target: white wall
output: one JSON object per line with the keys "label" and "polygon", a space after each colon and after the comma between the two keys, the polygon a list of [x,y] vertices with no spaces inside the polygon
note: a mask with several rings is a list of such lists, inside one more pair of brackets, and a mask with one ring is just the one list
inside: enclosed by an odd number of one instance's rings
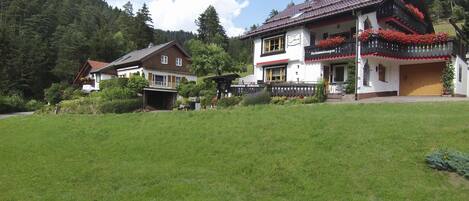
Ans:
{"label": "white wall", "polygon": [[[392,91],[399,91],[399,83],[400,79],[399,74],[399,70],[400,68],[398,64],[389,59],[371,58],[366,59],[361,56],[361,52],[359,50],[358,55],[358,80],[358,88],[357,90],[359,94],[379,92]],[[365,22],[367,18],[370,21],[372,29],[377,29],[381,28],[380,23],[379,25],[375,11],[370,13],[365,13],[359,16],[358,17],[358,24],[359,32],[362,32],[365,28]],[[364,67],[367,60],[369,62],[370,70],[370,79],[369,86],[363,86]],[[379,75],[375,68],[380,64],[386,67],[386,82],[379,81]]]}
{"label": "white wall", "polygon": [[134,66],[135,67],[131,67],[118,69],[117,70],[118,77],[124,77],[128,78],[132,75],[138,73],[143,74],[143,69],[142,67]]}
{"label": "white wall", "polygon": [[[361,64],[359,69],[362,73],[359,81],[359,94],[379,92],[394,91],[399,91],[400,74],[399,73],[400,65],[395,62],[389,60],[377,58],[369,58],[363,60],[363,64]],[[363,68],[367,59],[370,69],[370,77],[369,86],[363,86]],[[385,82],[379,81],[379,73],[377,70],[377,68],[380,64],[386,67],[386,73]]]}
{"label": "white wall", "polygon": [[[304,58],[305,54],[304,47],[310,45],[310,41],[309,30],[304,27],[297,27],[287,31],[285,39],[285,53],[268,56],[261,56],[262,52],[262,38],[260,37],[254,39],[254,76],[256,80],[263,80],[263,65],[258,65],[258,63],[270,62],[274,61],[283,60],[288,60],[287,72],[287,81],[297,81],[298,79],[301,81],[306,81],[305,79],[304,72],[306,71],[305,67]],[[290,39],[295,38],[299,40],[299,42],[295,43]],[[298,72],[298,76],[297,77],[296,72]]]}
{"label": "white wall", "polygon": [[[455,90],[455,94],[459,95],[463,95],[467,96],[469,92],[468,91],[469,88],[468,83],[468,73],[469,73],[468,69],[468,65],[458,56],[459,57],[454,58],[453,67],[454,67],[455,77],[454,82]],[[459,75],[459,67],[463,68],[462,69],[462,80],[460,83],[458,79]]]}

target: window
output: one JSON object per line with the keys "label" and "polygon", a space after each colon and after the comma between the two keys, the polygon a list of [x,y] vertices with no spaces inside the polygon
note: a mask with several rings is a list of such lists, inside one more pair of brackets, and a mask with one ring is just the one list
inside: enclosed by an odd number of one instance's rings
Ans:
{"label": "window", "polygon": [[458,81],[461,82],[462,82],[462,67],[463,66],[459,65],[458,72]]}
{"label": "window", "polygon": [[181,82],[181,77],[176,77],[176,86],[180,86],[179,85]]}
{"label": "window", "polygon": [[343,66],[337,66],[335,67],[334,68],[334,79],[333,77],[334,82],[344,82],[345,80],[345,67]]}
{"label": "window", "polygon": [[381,80],[379,81],[386,82],[386,67],[382,66],[384,65],[380,65],[378,66],[379,80]]}
{"label": "window", "polygon": [[366,61],[364,68],[363,83],[364,86],[370,86],[370,67],[368,63],[368,61]]}
{"label": "window", "polygon": [[279,35],[281,36],[276,36],[268,38],[263,39],[263,54],[279,52],[281,52],[285,50],[285,35]]}
{"label": "window", "polygon": [[274,67],[266,68],[265,75],[265,81],[270,82],[282,82],[286,81],[286,71],[284,66],[280,67]]}
{"label": "window", "polygon": [[99,73],[97,74],[96,75],[96,82],[98,82],[98,84],[101,80],[101,74]]}
{"label": "window", "polygon": [[181,58],[176,58],[176,66],[180,66],[179,67],[184,65],[182,64],[183,62]]}
{"label": "window", "polygon": [[312,32],[310,34],[310,45],[313,46],[315,45],[316,41],[316,33]]}
{"label": "window", "polygon": [[164,64],[168,64],[168,56],[164,55],[162,55],[161,58],[161,63]]}
{"label": "window", "polygon": [[329,34],[327,32],[323,34],[323,39],[325,39],[329,38]]}

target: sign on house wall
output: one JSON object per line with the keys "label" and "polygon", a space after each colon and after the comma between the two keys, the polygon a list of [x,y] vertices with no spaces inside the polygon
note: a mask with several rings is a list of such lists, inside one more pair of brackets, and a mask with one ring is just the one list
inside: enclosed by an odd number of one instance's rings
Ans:
{"label": "sign on house wall", "polygon": [[292,35],[288,35],[287,38],[287,42],[288,46],[295,46],[300,44],[301,42],[301,35],[299,34],[290,34]]}

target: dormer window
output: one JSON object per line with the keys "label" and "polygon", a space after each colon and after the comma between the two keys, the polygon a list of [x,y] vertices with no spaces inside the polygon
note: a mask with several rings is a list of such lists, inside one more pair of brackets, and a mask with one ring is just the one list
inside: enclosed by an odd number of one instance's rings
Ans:
{"label": "dormer window", "polygon": [[279,35],[262,39],[263,47],[262,54],[270,54],[281,53],[285,51],[285,35],[281,34],[283,35]]}
{"label": "dormer window", "polygon": [[176,58],[176,66],[180,67],[184,65],[183,64],[182,58]]}
{"label": "dormer window", "polygon": [[164,55],[162,55],[161,58],[161,63],[164,64],[168,64],[168,56]]}

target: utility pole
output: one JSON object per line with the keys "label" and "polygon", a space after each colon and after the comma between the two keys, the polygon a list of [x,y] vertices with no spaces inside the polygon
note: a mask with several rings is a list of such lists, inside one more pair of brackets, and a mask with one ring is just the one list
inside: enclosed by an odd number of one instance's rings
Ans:
{"label": "utility pole", "polygon": [[359,76],[359,68],[360,60],[359,62],[360,54],[360,42],[358,38],[360,31],[359,24],[360,26],[360,20],[359,18],[361,14],[361,11],[353,11],[353,12],[356,17],[356,33],[355,40],[356,44],[355,62],[355,101],[358,101],[359,97],[358,96]]}

